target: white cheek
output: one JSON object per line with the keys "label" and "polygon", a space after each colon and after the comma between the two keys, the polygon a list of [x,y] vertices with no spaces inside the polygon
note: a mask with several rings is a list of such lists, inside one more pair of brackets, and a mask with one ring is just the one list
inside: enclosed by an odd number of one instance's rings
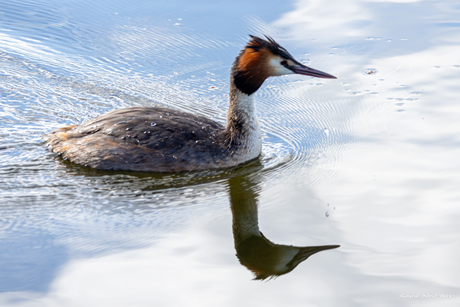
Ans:
{"label": "white cheek", "polygon": [[279,76],[284,75],[293,74],[294,72],[288,69],[279,63],[282,61],[279,59],[271,59],[270,61],[271,71],[272,71],[271,75],[274,76]]}

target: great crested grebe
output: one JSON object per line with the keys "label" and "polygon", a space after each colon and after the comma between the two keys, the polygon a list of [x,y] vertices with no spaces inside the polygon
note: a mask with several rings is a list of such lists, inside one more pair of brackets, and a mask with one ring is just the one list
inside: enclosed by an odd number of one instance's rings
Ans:
{"label": "great crested grebe", "polygon": [[266,40],[252,35],[251,40],[242,50],[233,63],[230,78],[230,105],[227,115],[227,127],[205,117],[176,110],[158,107],[131,107],[112,111],[79,125],[72,125],[61,128],[46,135],[44,139],[51,151],[72,162],[93,168],[105,170],[139,171],[148,172],[179,172],[232,167],[256,158],[261,154],[262,144],[261,133],[255,111],[253,95],[268,77],[292,74],[298,74],[322,78],[337,78],[329,74],[308,67],[298,62],[282,47],[267,35]]}

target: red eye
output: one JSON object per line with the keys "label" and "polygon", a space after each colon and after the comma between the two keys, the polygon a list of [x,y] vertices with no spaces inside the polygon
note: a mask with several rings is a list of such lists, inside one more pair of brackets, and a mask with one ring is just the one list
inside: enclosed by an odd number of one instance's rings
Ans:
{"label": "red eye", "polygon": [[288,64],[286,60],[284,60],[279,63],[283,66],[287,66]]}

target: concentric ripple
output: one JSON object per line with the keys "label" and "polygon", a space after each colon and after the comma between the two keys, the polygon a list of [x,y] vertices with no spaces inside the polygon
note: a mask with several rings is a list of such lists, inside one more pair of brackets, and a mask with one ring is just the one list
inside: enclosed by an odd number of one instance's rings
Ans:
{"label": "concentric ripple", "polygon": [[[289,76],[270,80],[268,86],[261,90],[258,99],[258,110],[261,110],[260,120],[263,130],[269,135],[277,136],[265,138],[264,152],[277,156],[276,161],[282,161],[276,171],[278,173],[282,172],[284,176],[297,176],[301,170],[316,165],[327,167],[334,164],[350,141],[351,129],[346,118],[342,117],[348,107],[345,101],[332,101],[330,92],[337,89],[331,81],[322,86],[318,86],[314,79],[308,78],[293,81]],[[312,177],[310,183],[314,184],[316,178]],[[334,177],[340,174],[333,174]]]}

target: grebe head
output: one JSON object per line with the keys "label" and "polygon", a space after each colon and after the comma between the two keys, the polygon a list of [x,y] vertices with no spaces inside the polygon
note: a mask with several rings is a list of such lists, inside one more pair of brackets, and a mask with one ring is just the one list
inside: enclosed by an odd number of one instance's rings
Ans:
{"label": "grebe head", "polygon": [[255,274],[255,280],[264,280],[268,278],[272,278],[289,273],[293,270],[301,263],[314,254],[323,251],[340,247],[337,245],[315,246],[308,246],[304,247],[278,244],[273,243],[267,239],[261,232],[261,237],[253,236],[241,243],[237,248],[237,256],[241,264],[245,266]]}
{"label": "grebe head", "polygon": [[250,95],[259,89],[267,77],[293,74],[298,74],[321,78],[325,78],[336,79],[336,77],[321,71],[305,66],[294,59],[287,50],[274,41],[271,37],[265,36],[267,40],[254,36],[250,35],[251,39],[249,43],[245,46],[235,61],[232,68],[232,74],[233,82],[238,89],[245,94]]}

